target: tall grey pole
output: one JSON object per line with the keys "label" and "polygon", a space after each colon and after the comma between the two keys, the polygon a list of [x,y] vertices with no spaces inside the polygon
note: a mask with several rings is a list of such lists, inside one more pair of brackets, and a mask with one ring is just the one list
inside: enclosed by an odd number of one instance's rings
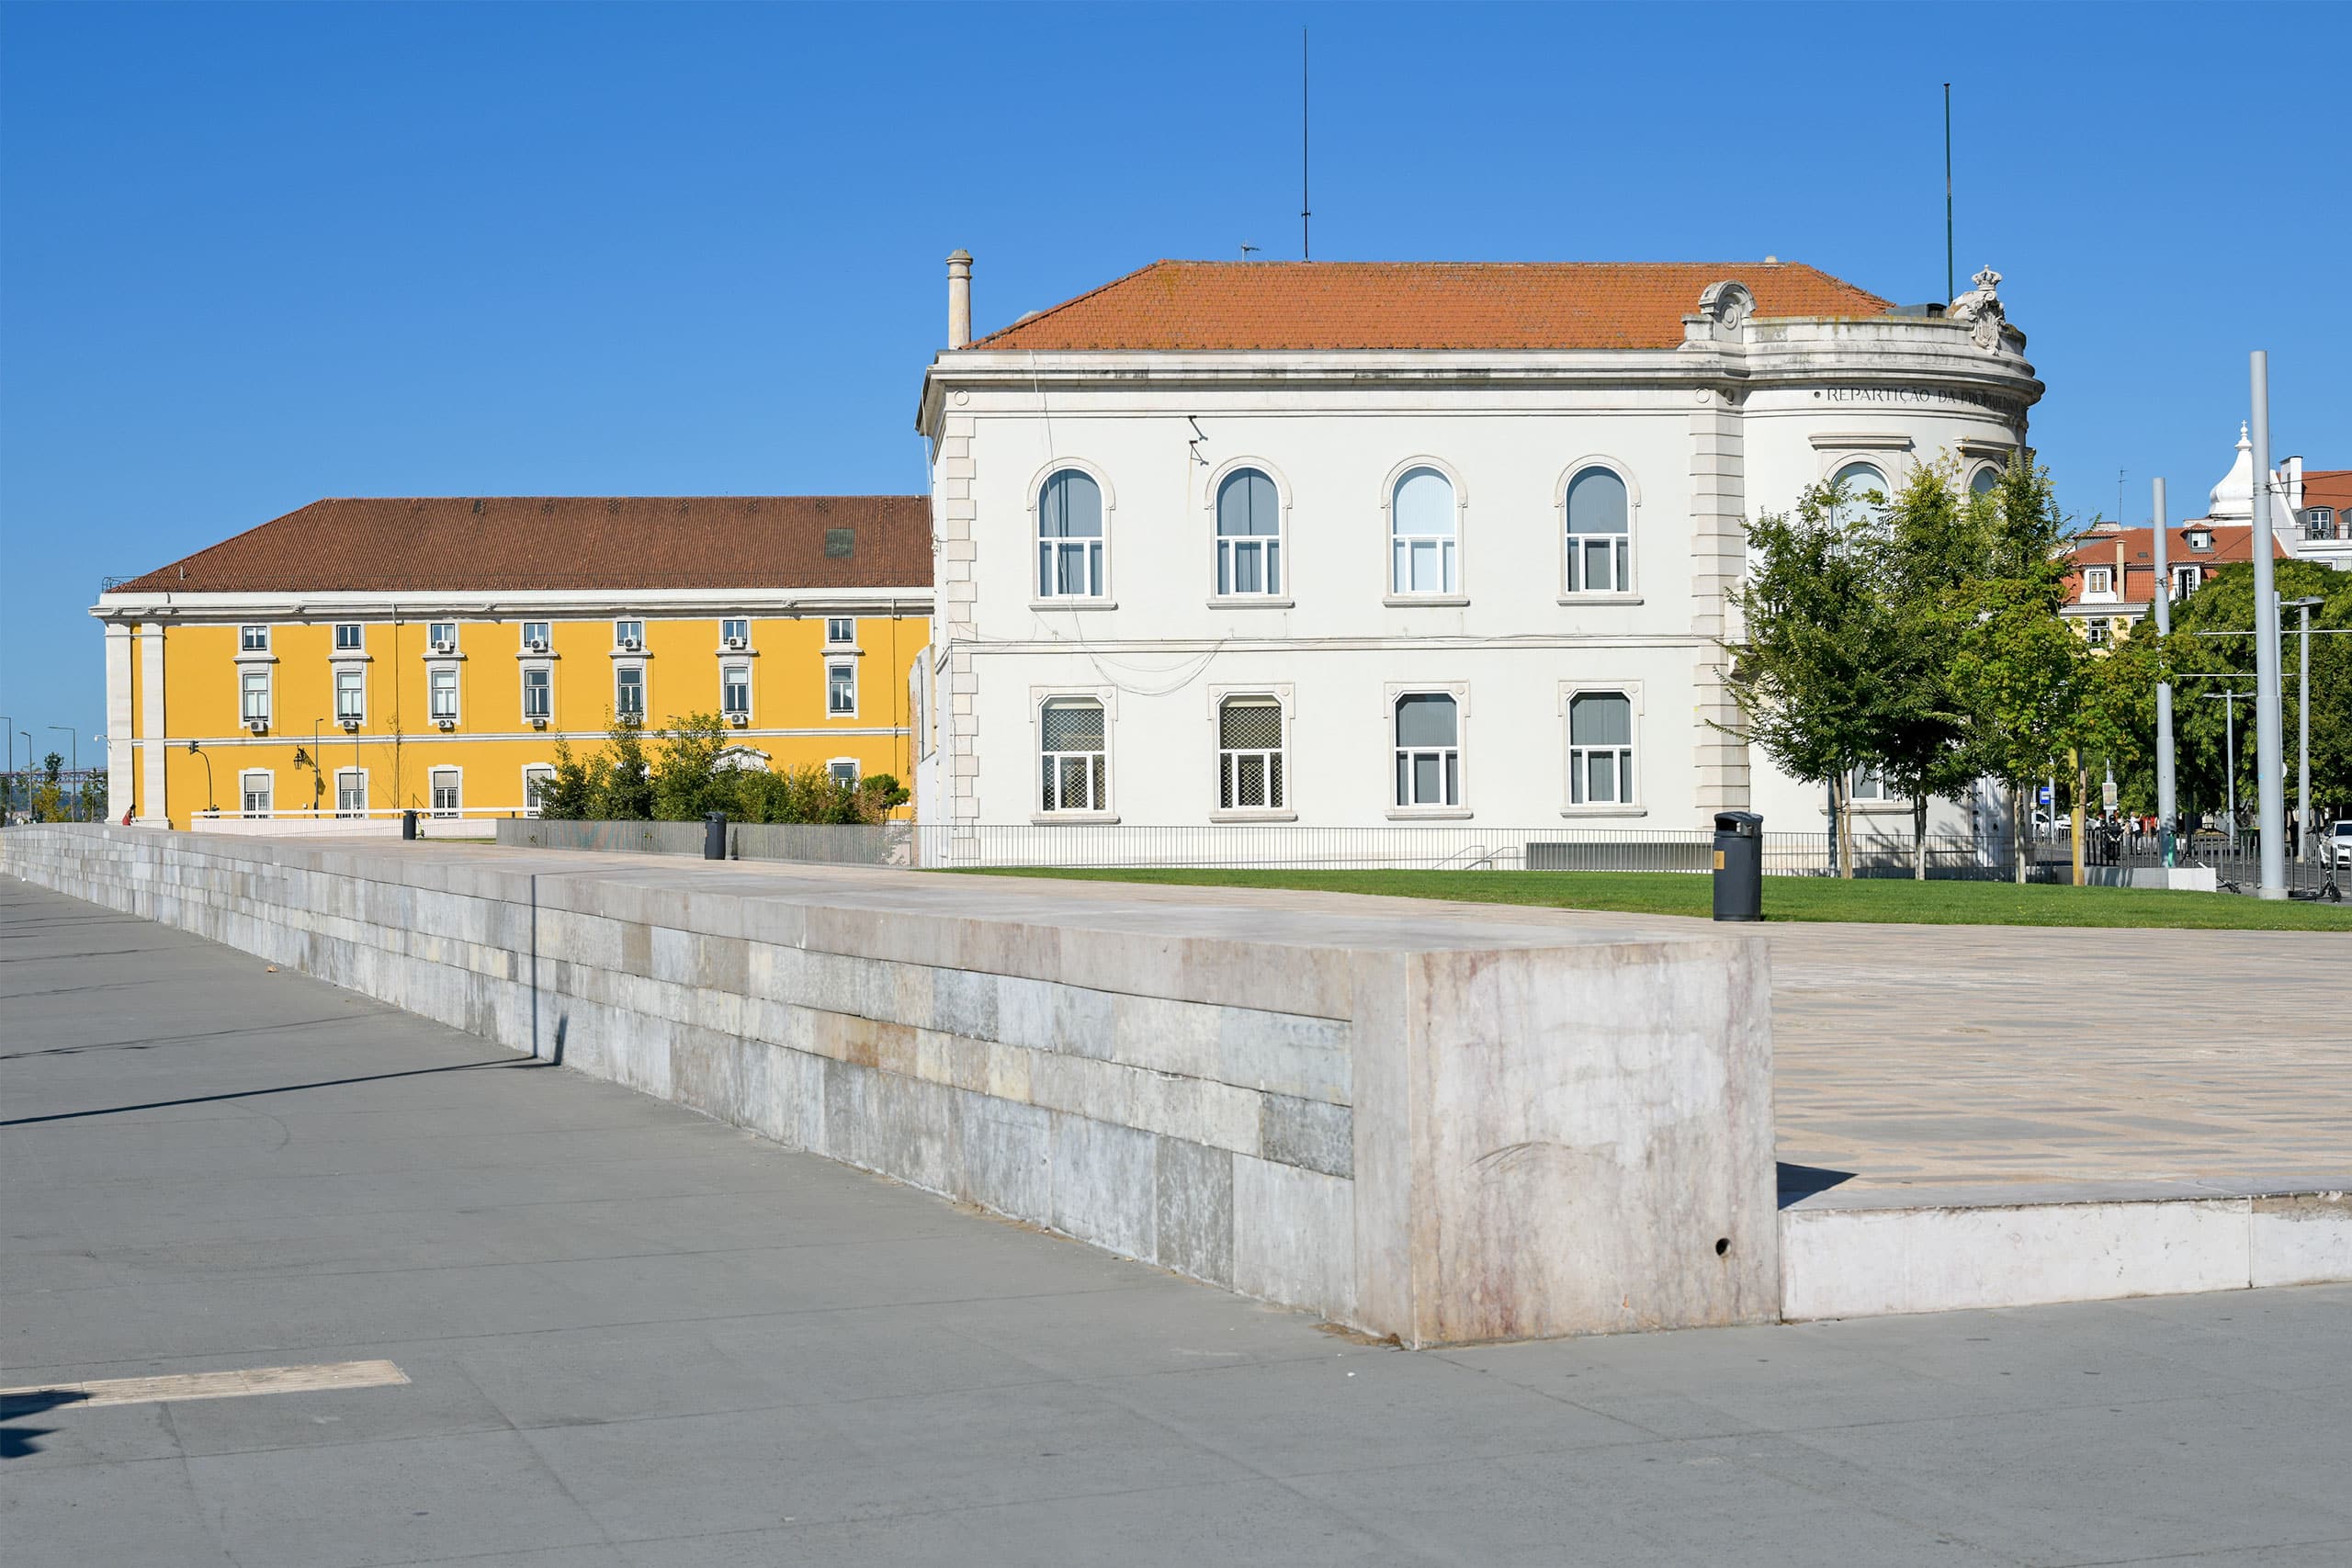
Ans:
{"label": "tall grey pole", "polygon": [[2256,350],[2250,355],[2253,422],[2253,513],[2250,543],[2254,560],[2256,673],[2256,726],[2258,845],[2260,860],[2259,895],[2266,899],[2287,897],[2284,853],[2285,817],[2281,722],[2281,654],[2273,559],[2274,543],[2271,518],[2267,351]]}
{"label": "tall grey pole", "polygon": [[2306,598],[2298,602],[2300,619],[2299,682],[2298,688],[2299,737],[2297,811],[2299,858],[2308,862],[2314,824],[2310,815],[2309,722],[2309,684],[2310,620],[2312,600]]}
{"label": "tall grey pole", "polygon": [[[2175,826],[2177,819],[2177,787],[2171,683],[2159,681],[2156,691],[2158,829],[2162,863],[2168,868],[2175,864]],[[2165,479],[2158,476],[2153,482],[2154,615],[2159,636],[2168,636],[2171,630],[2170,602],[2171,588],[2168,558],[2168,513]]]}

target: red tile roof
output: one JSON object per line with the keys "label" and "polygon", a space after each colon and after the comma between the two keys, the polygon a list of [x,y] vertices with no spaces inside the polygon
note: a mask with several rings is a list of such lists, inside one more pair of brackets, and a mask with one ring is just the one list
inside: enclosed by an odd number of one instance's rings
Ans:
{"label": "red tile roof", "polygon": [[976,341],[972,348],[1039,350],[1611,349],[1672,348],[1686,340],[1682,318],[1696,311],[1702,292],[1713,283],[1736,278],[1753,291],[1759,317],[1875,317],[1888,312],[1891,302],[1810,266],[1792,263],[1236,263],[1163,260]]}
{"label": "red tile roof", "polygon": [[2326,506],[2335,508],[2339,513],[2352,510],[2352,469],[2339,470],[2307,470],[2304,476],[2304,506]]}
{"label": "red tile roof", "polygon": [[746,588],[927,587],[933,579],[928,497],[919,496],[381,498],[321,500],[115,588],[120,592],[624,591],[648,589]]}
{"label": "red tile roof", "polygon": [[[2119,600],[2125,604],[2147,604],[2154,597],[2154,529],[2138,526],[2088,534],[2077,538],[2072,556],[2075,570],[2068,583],[2068,602],[2081,604],[2083,569],[2118,567],[2120,544],[2122,570],[2118,581]],[[2245,524],[2199,525],[2170,528],[2166,546],[2168,569],[2195,565],[2206,569],[2206,575],[2223,565],[2251,561],[2251,525]],[[2188,536],[2193,531],[2211,533],[2212,547],[2200,552],[2190,547]],[[2273,535],[2273,559],[2286,558],[2286,550]]]}

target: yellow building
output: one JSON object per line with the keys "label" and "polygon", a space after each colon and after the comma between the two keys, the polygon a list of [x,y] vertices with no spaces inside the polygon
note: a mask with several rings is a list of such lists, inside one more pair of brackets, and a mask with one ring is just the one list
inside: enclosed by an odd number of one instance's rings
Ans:
{"label": "yellow building", "polygon": [[106,631],[109,794],[115,817],[183,828],[199,817],[391,818],[403,809],[469,819],[530,813],[535,781],[551,774],[557,739],[593,751],[616,714],[635,714],[657,729],[689,713],[719,713],[752,756],[780,771],[815,763],[845,777],[911,773],[909,676],[928,637],[932,553],[925,496],[837,497],[367,499],[322,501],[106,592],[93,610]]}

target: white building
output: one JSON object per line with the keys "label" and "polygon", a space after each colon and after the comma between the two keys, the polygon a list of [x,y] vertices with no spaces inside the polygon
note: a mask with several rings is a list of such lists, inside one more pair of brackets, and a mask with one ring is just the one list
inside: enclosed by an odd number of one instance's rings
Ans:
{"label": "white building", "polygon": [[[1501,829],[1704,827],[1720,808],[1760,810],[1771,829],[1820,830],[1825,792],[1784,778],[1729,732],[1737,716],[1723,682],[1727,589],[1744,567],[1743,518],[1791,505],[1806,486],[1842,473],[1857,490],[1892,491],[1917,463],[1955,456],[1980,486],[2025,442],[2027,412],[2042,392],[1985,275],[1961,301],[1906,310],[1801,264],[1476,265],[1162,262],[971,342],[968,256],[950,258],[950,346],[927,371],[918,423],[932,448],[936,597],[917,771],[919,818],[964,825],[1472,822]],[[1971,813],[1940,808],[1937,828],[1967,829]]]}

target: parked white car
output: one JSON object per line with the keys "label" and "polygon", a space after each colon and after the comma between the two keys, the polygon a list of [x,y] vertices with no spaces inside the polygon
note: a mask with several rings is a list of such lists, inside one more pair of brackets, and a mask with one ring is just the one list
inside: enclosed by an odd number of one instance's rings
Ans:
{"label": "parked white car", "polygon": [[2352,869],[2352,819],[2336,820],[2332,826],[2327,842],[2328,863],[2336,870]]}

